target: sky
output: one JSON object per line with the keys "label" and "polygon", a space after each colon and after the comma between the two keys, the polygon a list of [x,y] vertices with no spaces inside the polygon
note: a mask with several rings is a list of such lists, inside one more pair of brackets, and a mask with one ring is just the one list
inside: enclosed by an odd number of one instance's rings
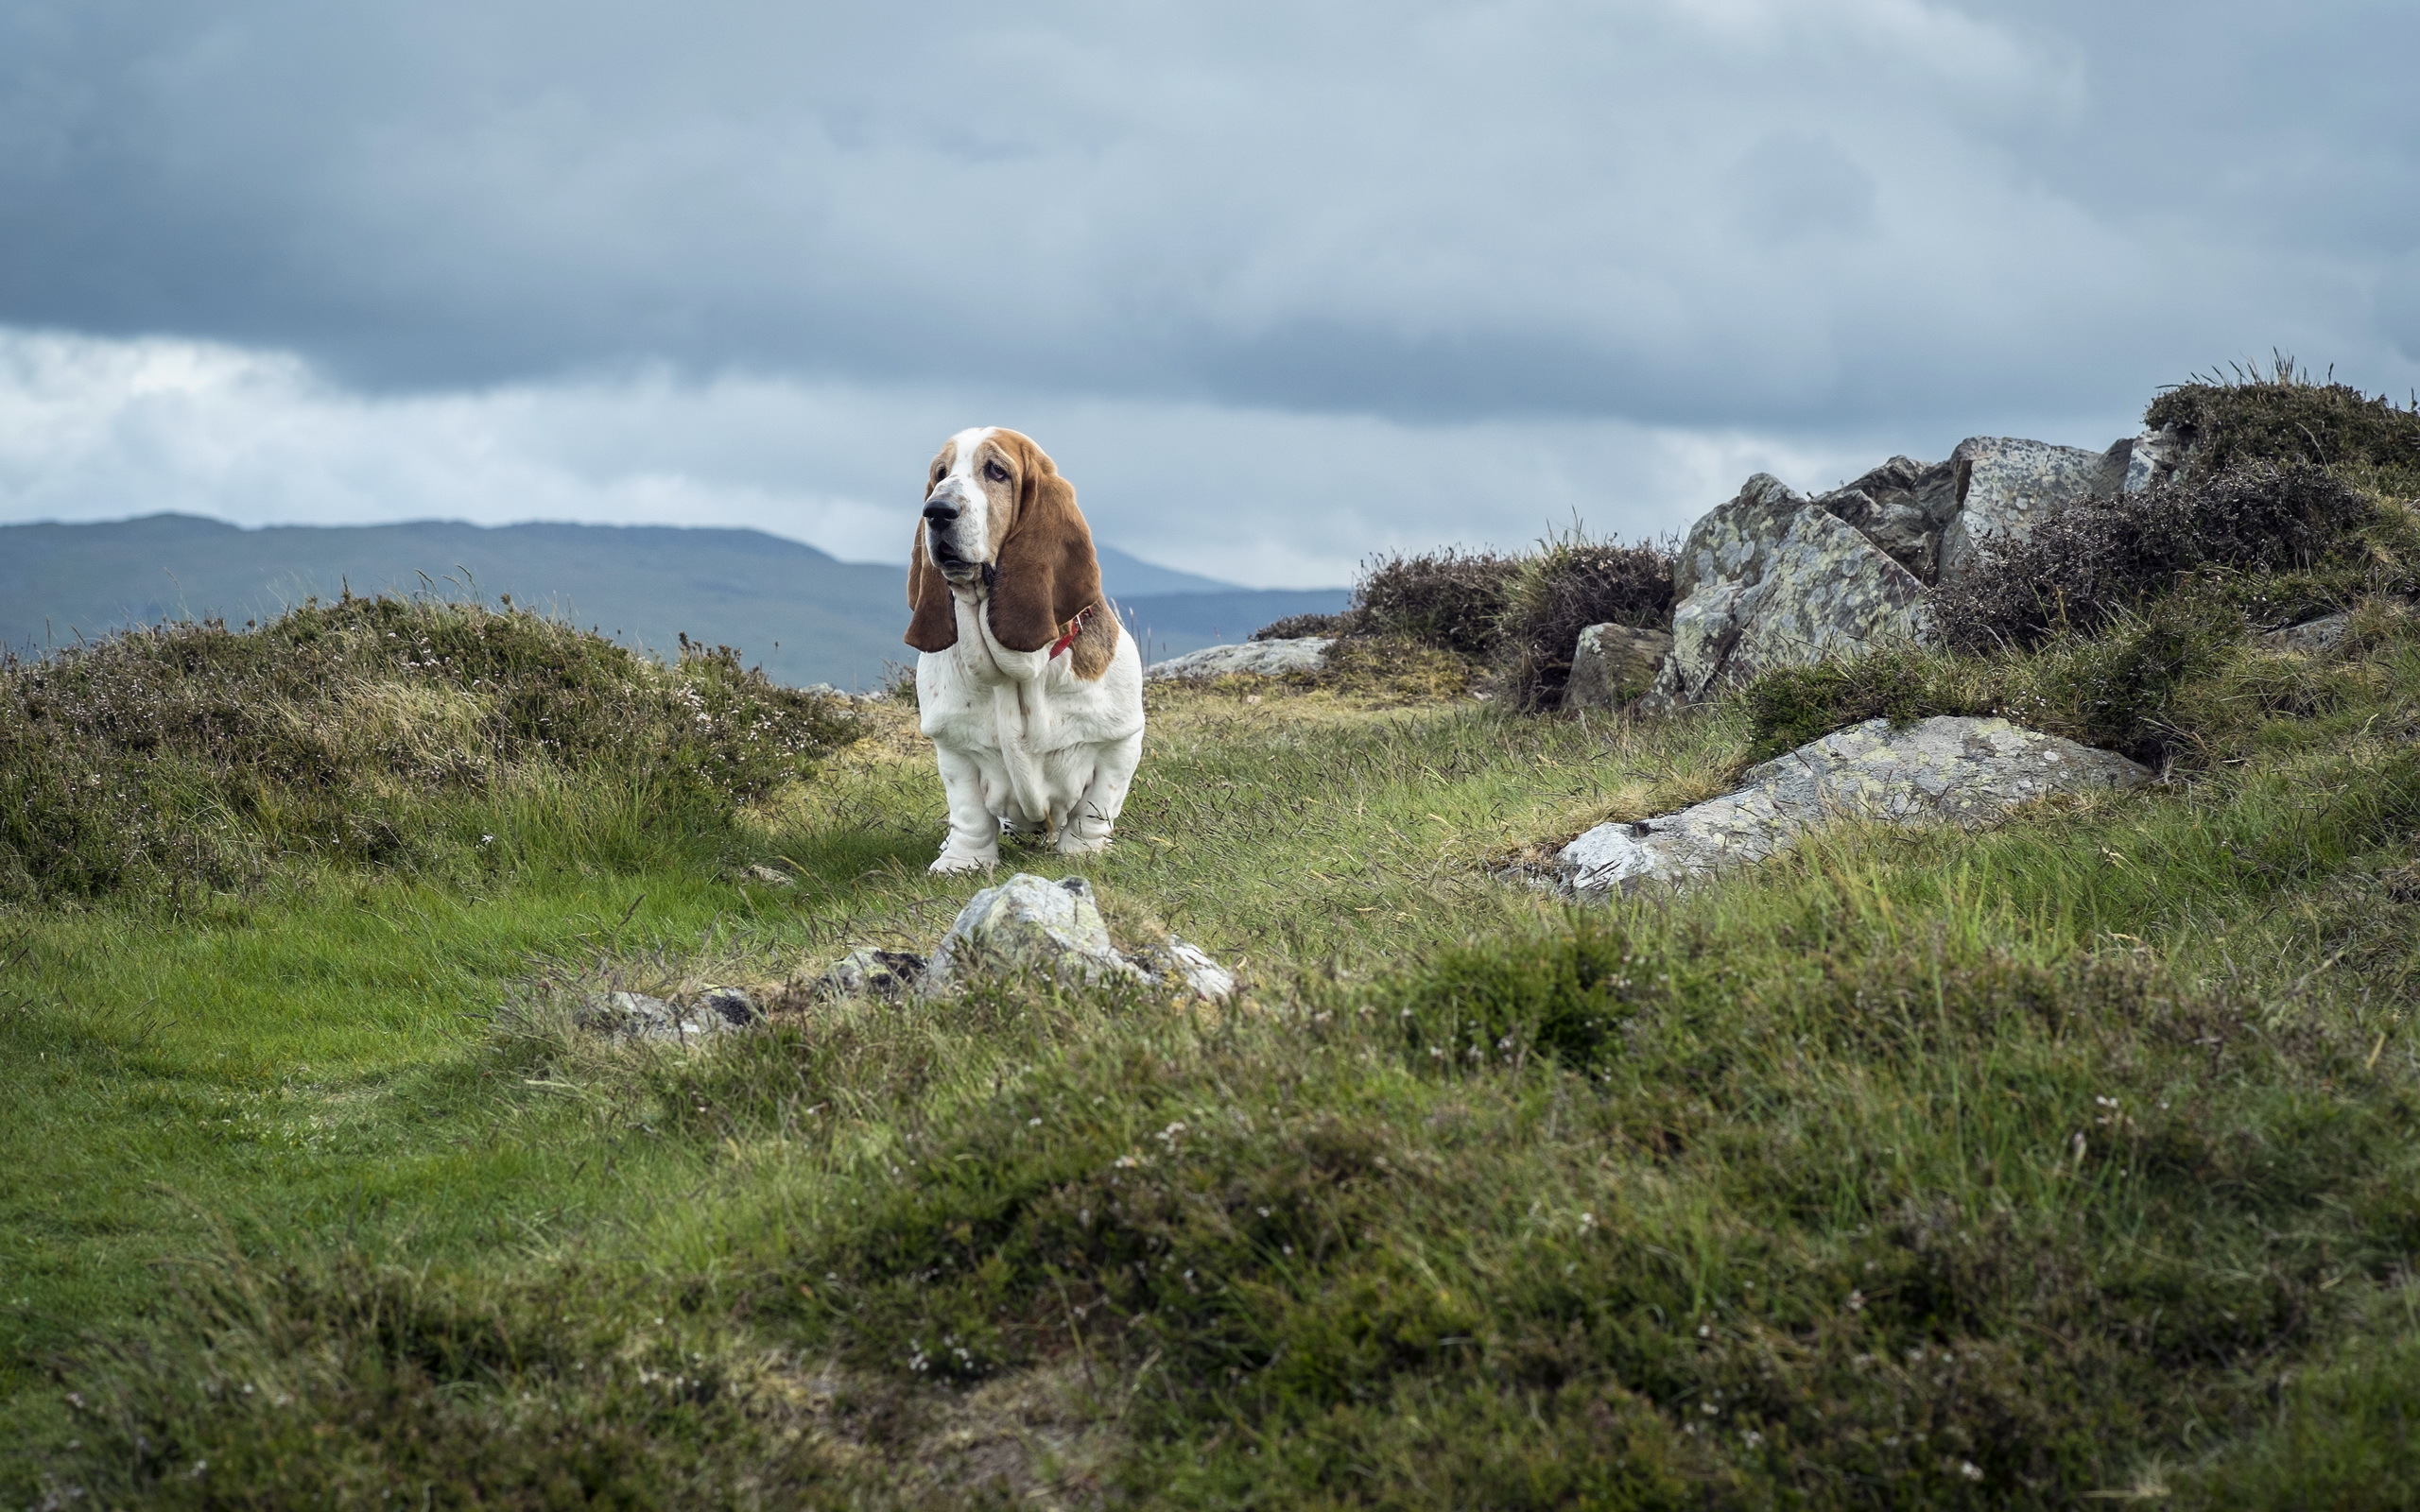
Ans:
{"label": "sky", "polygon": [[1260,586],[1340,584],[1372,553],[1446,544],[1514,548],[1565,527],[1633,539],[1677,533],[1758,470],[1823,489],[1898,452],[1934,460],[1966,435],[2022,435],[2098,448],[2133,432],[2158,386],[2283,353],[2398,400],[2420,384],[2420,114],[2408,104],[2420,7],[2391,3],[1752,0],[991,5],[469,0],[0,0],[0,521],[112,519],[172,508],[257,524],[437,518],[756,525],[859,560],[904,557],[925,458],[963,425],[1011,424],[1054,455],[1102,537],[1166,564]]}

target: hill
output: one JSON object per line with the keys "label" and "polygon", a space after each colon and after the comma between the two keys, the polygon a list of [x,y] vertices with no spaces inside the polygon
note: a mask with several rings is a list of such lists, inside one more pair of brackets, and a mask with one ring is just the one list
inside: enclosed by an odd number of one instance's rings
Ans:
{"label": "hill", "polygon": [[[904,662],[905,567],[844,562],[805,544],[754,530],[539,524],[489,527],[442,521],[351,527],[282,526],[248,530],[203,518],[164,514],[109,524],[0,525],[0,644],[24,650],[176,617],[265,620],[304,597],[432,589],[449,594],[505,595],[665,655],[684,632],[695,642],[734,645],[780,682],[865,688],[881,682],[887,663]],[[1288,614],[1341,608],[1345,591],[1254,591],[1160,566],[1103,546],[1104,582],[1155,656],[1246,636],[1259,626]]]}

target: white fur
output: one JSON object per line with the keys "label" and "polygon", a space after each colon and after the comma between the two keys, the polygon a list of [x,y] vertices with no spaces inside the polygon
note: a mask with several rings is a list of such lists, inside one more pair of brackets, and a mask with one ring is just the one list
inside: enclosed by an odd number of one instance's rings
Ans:
{"label": "white fur", "polygon": [[[1024,653],[1000,645],[988,621],[989,593],[976,577],[951,585],[959,636],[947,650],[919,654],[917,679],[922,730],[933,740],[949,807],[949,834],[931,870],[947,873],[994,867],[1002,828],[1053,838],[1061,853],[1087,853],[1107,846],[1141,753],[1144,721],[1140,658],[1132,635],[1121,632],[1110,664],[1098,680],[1076,678],[1073,648],[1052,658],[1048,646]],[[975,455],[989,430],[960,432],[949,472],[930,494],[959,504],[960,553],[977,544],[988,561],[988,490],[975,470]]]}

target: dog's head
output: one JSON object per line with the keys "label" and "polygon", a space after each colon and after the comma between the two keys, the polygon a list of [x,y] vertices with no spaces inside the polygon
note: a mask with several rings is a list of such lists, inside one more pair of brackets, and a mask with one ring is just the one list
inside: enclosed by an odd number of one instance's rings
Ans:
{"label": "dog's head", "polygon": [[994,635],[1007,648],[1031,652],[1050,643],[1100,596],[1099,574],[1089,529],[1077,505],[1074,490],[1034,441],[1014,431],[987,426],[959,432],[944,443],[927,470],[925,501],[911,555],[908,593],[913,613],[906,643],[923,651],[940,651],[956,644],[957,627],[952,588],[983,593]]}

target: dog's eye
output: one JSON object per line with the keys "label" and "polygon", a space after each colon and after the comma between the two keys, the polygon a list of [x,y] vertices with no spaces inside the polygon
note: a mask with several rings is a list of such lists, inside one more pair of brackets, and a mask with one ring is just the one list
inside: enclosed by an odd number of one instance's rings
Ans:
{"label": "dog's eye", "polygon": [[1009,475],[1007,470],[994,460],[986,464],[984,471],[987,477],[993,481],[999,482],[1007,482]]}

